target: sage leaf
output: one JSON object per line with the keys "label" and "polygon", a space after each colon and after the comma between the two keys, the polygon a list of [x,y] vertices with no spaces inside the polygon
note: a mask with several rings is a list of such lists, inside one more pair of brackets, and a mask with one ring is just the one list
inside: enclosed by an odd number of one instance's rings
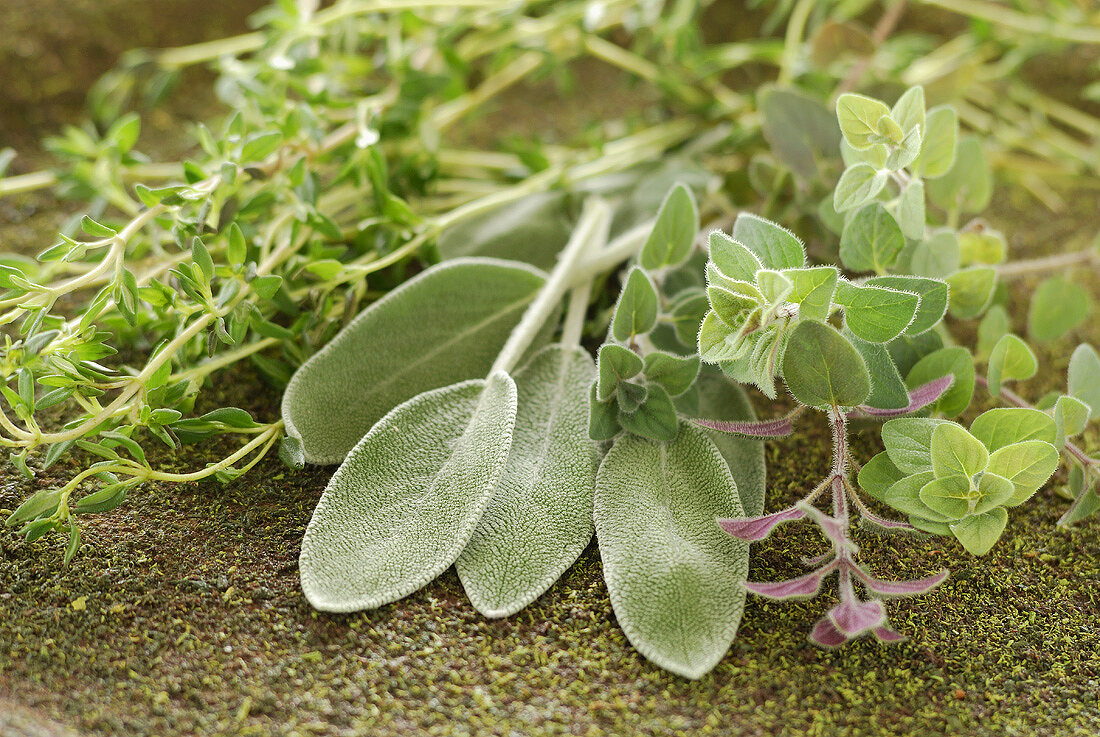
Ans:
{"label": "sage leaf", "polygon": [[822,407],[834,405],[843,406],[855,406],[864,402],[871,392],[870,379],[867,367],[857,349],[834,328],[824,323],[813,321],[802,321],[796,326],[791,335],[783,359],[783,377],[792,395],[800,402],[809,406]]}
{"label": "sage leaf", "polygon": [[520,261],[548,270],[555,265],[558,254],[568,241],[575,224],[569,208],[569,195],[564,192],[545,192],[531,195],[492,210],[484,214],[461,221],[441,232],[438,239],[438,248],[444,259],[464,257],[489,257]]}
{"label": "sage leaf", "polygon": [[1092,346],[1087,344],[1081,344],[1074,350],[1069,364],[1068,375],[1068,394],[1088,405],[1091,409],[1090,421],[1100,417],[1100,356]]}
{"label": "sage leaf", "polygon": [[682,184],[677,184],[669,192],[660,209],[652,231],[643,247],[639,260],[643,268],[653,270],[670,266],[676,266],[684,262],[690,254],[696,233],[699,229],[699,217],[696,205],[689,189]]}
{"label": "sage leaf", "polygon": [[282,412],[288,436],[301,441],[306,462],[329,465],[340,462],[362,437],[389,409],[426,390],[486,375],[515,326],[544,283],[544,274],[523,264],[486,259],[465,259],[446,262],[421,273],[370,306],[294,374],[283,397]]}
{"label": "sage leaf", "polygon": [[654,664],[692,680],[701,677],[720,661],[736,634],[744,607],[749,545],[720,530],[715,518],[742,517],[743,513],[733,477],[717,448],[700,429],[683,422],[674,441],[664,444],[628,435],[616,440],[597,473],[595,496],[595,525],[606,582],[616,617],[631,644]]}
{"label": "sage leaf", "polygon": [[421,393],[387,413],[353,449],[331,479],[316,508],[304,535],[299,564],[302,588],[313,608],[341,612],[373,608],[398,600],[427,584],[455,561],[471,537],[507,464],[517,412],[516,386],[508,375],[500,371],[483,380],[473,380]]}
{"label": "sage leaf", "polygon": [[733,228],[733,239],[749,248],[760,260],[764,267],[774,269],[799,268],[805,264],[805,253],[803,244],[793,233],[777,224],[753,214],[743,212],[738,215]]}
{"label": "sage leaf", "polygon": [[905,240],[900,227],[892,215],[879,203],[873,203],[857,211],[844,228],[840,243],[840,257],[843,264],[852,271],[873,271],[882,275],[894,265],[905,246]]}
{"label": "sage leaf", "polygon": [[454,566],[473,606],[487,617],[505,617],[521,610],[546,591],[584,550],[593,535],[593,494],[598,457],[597,448],[586,432],[589,418],[588,391],[594,375],[593,361],[584,350],[553,345],[536,354],[515,376],[518,406],[512,443],[505,469],[473,534]]}

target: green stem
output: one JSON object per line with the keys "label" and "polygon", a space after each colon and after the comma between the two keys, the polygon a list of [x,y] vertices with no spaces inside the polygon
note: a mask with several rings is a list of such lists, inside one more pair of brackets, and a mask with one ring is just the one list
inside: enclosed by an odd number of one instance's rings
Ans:
{"label": "green stem", "polygon": [[591,197],[585,201],[581,216],[568,243],[561,253],[557,264],[509,338],[489,373],[512,371],[544,323],[576,278],[575,273],[581,257],[587,250],[601,247],[606,240],[612,214],[610,206],[598,198]]}

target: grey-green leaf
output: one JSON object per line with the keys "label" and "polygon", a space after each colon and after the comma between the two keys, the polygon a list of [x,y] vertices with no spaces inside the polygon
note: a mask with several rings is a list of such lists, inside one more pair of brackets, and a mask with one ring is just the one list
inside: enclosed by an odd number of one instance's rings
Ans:
{"label": "grey-green leaf", "polygon": [[547,270],[554,266],[558,254],[568,241],[575,222],[569,210],[569,194],[560,191],[534,194],[447,228],[439,235],[438,246],[443,257],[447,259],[462,257],[481,256],[522,261]]}
{"label": "grey-green leaf", "polygon": [[840,257],[843,264],[848,268],[855,271],[874,271],[882,275],[894,265],[905,246],[905,240],[900,227],[892,215],[879,203],[873,203],[859,210],[846,225],[842,234],[840,244]]}
{"label": "grey-green leaf", "polygon": [[1090,421],[1100,417],[1100,355],[1091,345],[1081,344],[1074,351],[1071,357],[1068,372],[1068,394],[1087,404],[1091,408]]}
{"label": "grey-green leaf", "polygon": [[595,498],[595,525],[605,577],[616,618],[632,645],[655,664],[687,678],[700,678],[719,662],[733,641],[743,612],[748,561],[748,544],[721,531],[715,518],[743,516],[733,476],[716,447],[700,429],[685,422],[673,442],[662,444],[631,436],[621,437],[606,455],[597,475]]}
{"label": "grey-green leaf", "polygon": [[879,134],[878,123],[883,116],[889,116],[891,110],[881,101],[854,93],[841,94],[836,103],[837,117],[843,136],[854,149],[865,150],[877,142],[876,138]]}
{"label": "grey-green leaf", "polygon": [[953,108],[948,106],[938,106],[928,111],[926,118],[927,131],[923,138],[921,153],[914,164],[915,171],[922,176],[928,178],[941,177],[951,169],[955,159],[958,134],[958,121],[957,114]]}
{"label": "grey-green leaf", "polygon": [[756,273],[764,266],[754,252],[744,245],[736,241],[730,236],[721,231],[713,231],[708,238],[710,260],[717,266],[721,273],[734,280],[754,283],[756,279]]}
{"label": "grey-green leaf", "polygon": [[494,490],[484,514],[454,566],[474,607],[487,617],[505,617],[519,611],[545,592],[578,557],[590,540],[593,532],[592,511],[595,475],[599,460],[596,444],[588,437],[588,387],[594,375],[592,360],[584,350],[553,345],[538,353],[515,377],[518,396],[518,409],[512,443],[505,470]]}
{"label": "grey-green leaf", "polygon": [[1028,315],[1028,335],[1034,340],[1041,342],[1049,342],[1062,337],[1082,323],[1088,316],[1091,311],[1092,301],[1087,290],[1081,286],[1063,277],[1058,276],[1044,280],[1036,289],[1032,297]]}
{"label": "grey-green leaf", "polygon": [[299,563],[303,592],[316,609],[343,612],[374,608],[399,599],[421,588],[453,564],[471,537],[507,464],[517,414],[516,386],[508,375],[499,371],[486,380],[473,380],[425,392],[391,410],[356,446],[331,479],[305,532]]}
{"label": "grey-green leaf", "polygon": [[983,555],[989,551],[1003,533],[1007,523],[1007,511],[1001,506],[984,513],[968,515],[963,519],[950,525],[951,531],[967,551],[974,555]]}
{"label": "grey-green leaf", "polygon": [[306,462],[322,464],[338,463],[383,415],[400,403],[424,391],[486,375],[514,327],[542,285],[546,277],[531,266],[488,259],[466,259],[447,262],[427,270],[371,305],[293,375],[282,400],[282,413],[288,436],[300,440]]}
{"label": "grey-green leaf", "polygon": [[814,321],[803,321],[796,326],[790,337],[783,359],[783,376],[789,390],[796,399],[806,405],[820,407],[832,405],[855,406],[864,403],[871,391],[869,372],[863,359],[853,345],[830,325]]}
{"label": "grey-green leaf", "polygon": [[638,335],[646,334],[655,326],[658,314],[659,302],[656,290],[645,271],[635,266],[630,272],[621,291],[612,321],[612,333],[615,339],[623,343],[628,343]]}
{"label": "grey-green leaf", "polygon": [[856,163],[844,171],[834,190],[834,208],[839,214],[861,206],[873,199],[883,190],[887,181],[887,173],[865,163]]}

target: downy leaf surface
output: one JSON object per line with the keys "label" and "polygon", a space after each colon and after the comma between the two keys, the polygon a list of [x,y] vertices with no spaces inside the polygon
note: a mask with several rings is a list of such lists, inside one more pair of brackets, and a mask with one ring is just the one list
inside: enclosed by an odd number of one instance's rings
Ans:
{"label": "downy leaf surface", "polygon": [[516,385],[507,374],[499,371],[485,380],[472,380],[425,392],[394,408],[353,448],[324,491],[304,536],[299,564],[303,591],[314,609],[343,612],[374,608],[399,599],[421,588],[453,564],[471,537],[506,467],[517,413]]}
{"label": "downy leaf surface", "polygon": [[523,264],[487,259],[462,259],[441,264],[418,275],[367,308],[329,343],[294,373],[282,400],[282,414],[289,438],[300,440],[307,463],[338,464],[375,423],[393,407],[424,391],[474,378],[484,378],[514,328],[546,279],[542,272]]}
{"label": "downy leaf surface", "polygon": [[519,402],[509,459],[481,520],[454,566],[474,607],[487,617],[506,617],[524,608],[549,588],[576,559],[590,541],[593,531],[593,493],[599,459],[596,444],[588,437],[588,393],[595,371],[591,358],[584,350],[554,345],[544,349],[514,376]]}
{"label": "downy leaf surface", "polygon": [[745,602],[744,582],[748,568],[748,544],[720,530],[715,519],[744,516],[733,477],[719,451],[702,430],[688,423],[682,423],[675,441],[661,444],[629,435],[618,439],[598,469],[595,497],[595,523],[605,578],[616,617],[631,644],[652,662],[679,675],[695,680],[713,668],[726,653],[738,629]]}
{"label": "downy leaf surface", "polygon": [[832,405],[855,406],[863,403],[871,393],[870,378],[866,364],[854,346],[830,325],[814,321],[803,321],[796,326],[790,337],[783,359],[783,376],[790,392],[799,402],[811,406],[820,407]]}

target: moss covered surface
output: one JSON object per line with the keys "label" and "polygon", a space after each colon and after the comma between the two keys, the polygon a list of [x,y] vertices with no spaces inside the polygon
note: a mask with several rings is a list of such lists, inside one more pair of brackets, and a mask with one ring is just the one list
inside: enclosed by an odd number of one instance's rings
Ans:
{"label": "moss covered surface", "polygon": [[[147,486],[116,512],[86,521],[84,550],[69,567],[60,564],[60,540],[26,543],[9,531],[0,531],[0,710],[6,698],[88,735],[406,735],[916,734],[1092,735],[1100,731],[1100,522],[1064,532],[1053,527],[1067,502],[1055,493],[1062,476],[1012,515],[1006,538],[989,556],[975,560],[948,539],[861,536],[864,555],[881,575],[918,577],[948,566],[953,576],[932,595],[890,604],[891,621],[911,639],[892,648],[861,640],[833,653],[817,649],[804,639],[812,621],[836,600],[834,594],[794,605],[750,599],[739,637],[722,663],[701,681],[688,682],[654,667],[634,652],[616,624],[593,545],[550,592],[516,617],[487,621],[469,606],[453,571],[407,599],[372,612],[337,616],[312,612],[298,588],[297,556],[302,533],[331,469],[290,472],[271,459],[235,485]],[[1016,191],[1001,191],[992,221],[1008,233],[1016,257],[1054,251],[1091,232],[1098,203],[1094,194],[1066,192],[1070,210],[1056,218]],[[807,416],[793,438],[769,445],[770,509],[799,497],[829,466],[825,425]],[[823,538],[806,525],[781,528],[755,550],[750,578],[792,577],[802,570],[799,558],[823,551]],[[252,376],[221,377],[209,402],[242,405],[264,418],[276,417],[279,397]],[[1100,344],[1096,322],[1041,352],[1044,374],[1019,389],[1034,397],[1062,384],[1070,349],[1080,339]],[[26,483],[0,471],[0,509],[11,509],[32,489],[64,474],[61,468]],[[160,459],[182,469],[200,467],[214,451],[207,447]],[[857,455],[864,460],[877,450],[873,425],[855,426]],[[1020,332],[1032,281],[1014,281],[1012,292]],[[11,246],[34,232],[6,215],[0,238]],[[1098,279],[1079,273],[1100,304]]]}

